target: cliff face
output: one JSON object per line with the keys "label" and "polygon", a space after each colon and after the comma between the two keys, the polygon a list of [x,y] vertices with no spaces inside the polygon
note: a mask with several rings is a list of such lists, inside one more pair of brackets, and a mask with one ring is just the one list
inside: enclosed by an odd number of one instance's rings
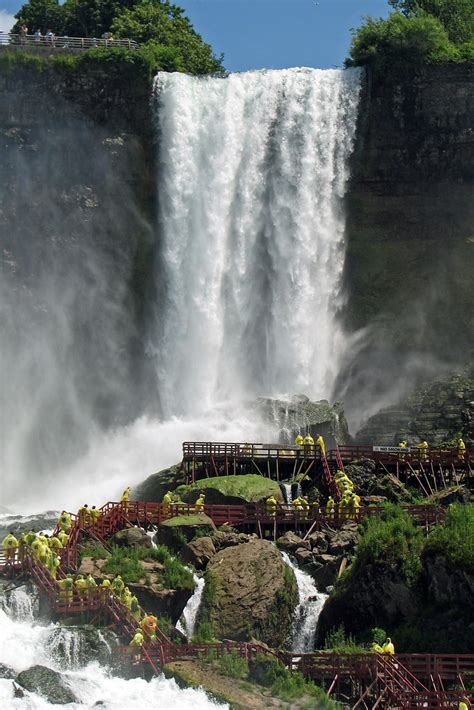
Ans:
{"label": "cliff face", "polygon": [[351,186],[347,199],[346,324],[356,335],[340,380],[338,394],[345,400],[347,412],[358,410],[360,421],[381,404],[393,401],[418,379],[438,372],[441,364],[450,366],[467,362],[474,335],[474,291],[472,287],[472,268],[474,261],[474,64],[427,67],[411,75],[369,76],[361,110],[357,145],[353,158]]}

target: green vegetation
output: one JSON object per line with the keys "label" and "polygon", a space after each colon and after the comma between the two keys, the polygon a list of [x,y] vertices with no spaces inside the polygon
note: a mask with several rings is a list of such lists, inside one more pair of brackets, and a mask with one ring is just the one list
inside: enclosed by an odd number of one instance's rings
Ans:
{"label": "green vegetation", "polygon": [[247,661],[236,651],[234,650],[228,653],[225,653],[220,657],[218,662],[221,672],[225,675],[236,679],[240,679],[248,675],[249,669]]}
{"label": "green vegetation", "polygon": [[395,504],[387,503],[379,517],[364,518],[360,526],[361,537],[356,558],[346,575],[349,576],[356,575],[359,569],[366,565],[380,565],[397,572],[408,585],[412,585],[416,580],[421,570],[420,554],[423,544],[423,535],[420,527],[416,526],[412,518],[401,508]]}
{"label": "green vegetation", "polygon": [[[203,490],[206,490],[206,495],[209,499],[209,502],[217,502],[221,499],[226,498],[235,498],[237,502],[241,501],[254,502],[261,500],[272,495],[280,496],[280,489],[277,482],[256,474],[217,477],[210,479],[202,479],[188,486],[180,486],[176,491],[184,501],[194,501]],[[214,497],[214,491],[217,493]]]}
{"label": "green vegetation", "polygon": [[193,575],[184,567],[180,561],[173,557],[167,547],[161,545],[151,549],[142,547],[133,548],[113,546],[109,554],[101,545],[88,543],[79,549],[80,558],[91,557],[95,560],[100,559],[108,559],[101,571],[106,575],[121,575],[125,582],[138,582],[142,579],[146,579],[146,573],[140,563],[144,560],[160,562],[164,567],[161,579],[164,587],[171,589],[179,588],[194,589]]}
{"label": "green vegetation", "polygon": [[[195,30],[182,9],[166,0],[70,0],[66,0],[61,6],[57,0],[30,0],[16,14],[17,22],[12,31],[18,32],[21,25],[26,24],[31,35],[39,28],[43,33],[50,29],[59,36],[99,38],[110,31],[114,37],[135,40],[141,45],[138,51],[124,50],[131,55],[137,55],[130,62],[145,62],[147,75],[158,70],[186,72],[196,75],[223,73],[222,57],[215,57],[211,48]],[[123,58],[115,49],[105,50],[89,50],[85,56],[92,53],[104,63],[107,55],[115,62],[123,62]],[[81,66],[81,57],[75,58],[74,66]],[[57,57],[49,61],[56,63]]]}
{"label": "green vegetation", "polygon": [[474,504],[449,505],[445,524],[437,526],[429,535],[424,548],[424,553],[438,553],[446,557],[452,567],[473,574],[474,570]]}
{"label": "green vegetation", "polygon": [[474,3],[470,0],[389,0],[390,5],[396,10],[386,19],[365,18],[365,23],[359,28],[352,31],[352,41],[350,51],[350,58],[345,61],[347,66],[370,65],[388,72],[393,67],[411,68],[425,63],[446,61],[463,62],[474,58]]}
{"label": "green vegetation", "polygon": [[312,682],[306,680],[301,673],[289,671],[277,658],[263,654],[258,654],[252,663],[250,669],[250,678],[254,680],[261,685],[271,688],[272,694],[286,701],[290,701],[307,696],[313,699],[309,707],[314,707],[317,701],[317,707],[322,710],[334,710],[341,706],[329,699],[324,691]]}
{"label": "green vegetation", "polygon": [[203,514],[195,513],[197,514],[183,515],[176,516],[167,520],[163,521],[163,525],[170,528],[176,527],[187,526],[201,525],[206,526],[209,522],[209,517]]}
{"label": "green vegetation", "polygon": [[[346,635],[344,627],[341,623],[339,627],[328,632],[325,639],[325,650],[340,653],[364,653],[368,651],[367,646],[362,645],[357,643],[352,635]],[[382,642],[385,642],[385,635]]]}
{"label": "green vegetation", "polygon": [[193,638],[194,643],[213,643],[216,641],[211,623],[207,622],[202,622],[197,624]]}

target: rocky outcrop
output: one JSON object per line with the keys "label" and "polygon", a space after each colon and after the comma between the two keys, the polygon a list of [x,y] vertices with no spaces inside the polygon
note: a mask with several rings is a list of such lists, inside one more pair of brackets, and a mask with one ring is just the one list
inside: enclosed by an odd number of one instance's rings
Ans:
{"label": "rocky outcrop", "polygon": [[176,516],[162,522],[153,540],[158,544],[163,544],[175,550],[180,550],[186,542],[190,541],[195,537],[197,532],[209,534],[216,530],[215,525],[211,518],[204,514],[195,514],[191,515],[186,515]]}
{"label": "rocky outcrop", "polygon": [[[174,490],[177,484],[176,480],[179,475],[181,465],[177,464],[151,475],[136,487],[132,490],[133,499],[149,502],[161,502],[165,493],[169,490]],[[181,480],[178,478],[179,483],[184,482],[184,479]]]}
{"label": "rocky outcrop", "polygon": [[402,400],[398,404],[383,410],[371,417],[357,435],[358,441],[383,445],[397,445],[402,437],[412,445],[425,438],[431,446],[454,445],[456,437],[463,436],[466,445],[474,445],[474,372],[465,371],[459,374],[437,379],[432,382],[417,387],[410,396]]}
{"label": "rocky outcrop", "polygon": [[46,667],[40,665],[36,665],[18,674],[16,682],[28,691],[40,694],[52,704],[67,704],[79,701],[66,684],[61,674]]}
{"label": "rocky outcrop", "polygon": [[192,595],[194,590],[189,588],[167,589],[157,582],[153,582],[152,572],[148,584],[132,583],[127,583],[130,589],[137,597],[141,607],[148,612],[153,614],[159,617],[163,616],[167,617],[172,621],[173,625],[177,623],[181,616],[187,603]]}
{"label": "rocky outcrop", "polygon": [[279,548],[292,555],[303,568],[312,575],[316,583],[318,590],[322,592],[335,583],[342,563],[346,560],[345,564],[351,560],[355,552],[359,538],[356,524],[348,520],[339,530],[327,529],[313,533],[305,541],[296,534],[290,531],[286,533],[276,541]]}
{"label": "rocky outcrop", "polygon": [[143,529],[135,527],[131,527],[119,531],[110,537],[109,543],[122,547],[126,546],[131,547],[139,547],[152,548],[152,541]]}
{"label": "rocky outcrop", "polygon": [[216,550],[211,537],[204,536],[191,541],[182,550],[180,555],[182,560],[191,564],[198,570],[203,570],[215,554]]}
{"label": "rocky outcrop", "polygon": [[283,561],[278,551],[272,543],[260,539],[221,550],[210,560],[206,573],[206,583],[197,622],[210,622],[216,637],[220,639],[249,640],[256,637],[273,646],[281,646],[290,632],[293,614],[298,598],[296,581],[293,572]]}
{"label": "rocky outcrop", "polygon": [[316,647],[323,647],[326,634],[342,625],[346,632],[359,636],[363,635],[372,628],[377,627],[391,629],[414,614],[417,607],[416,596],[398,576],[379,566],[368,565],[364,569],[350,585],[343,583],[337,587],[326,602],[319,617],[317,629]]}
{"label": "rocky outcrop", "polygon": [[412,495],[400,481],[393,475],[389,473],[376,472],[376,466],[374,461],[367,459],[346,465],[345,470],[348,476],[354,484],[359,495],[364,498],[361,502],[369,504],[365,497],[378,496],[395,503],[409,503],[412,499]]}
{"label": "rocky outcrop", "polygon": [[295,435],[301,432],[309,431],[316,440],[317,435],[322,434],[328,448],[335,446],[336,442],[343,444],[349,439],[349,433],[348,426],[344,415],[343,404],[338,402],[331,406],[327,400],[312,401],[304,394],[294,396],[289,400],[279,400],[267,398],[258,398],[257,403],[257,410],[264,418],[272,424],[276,424],[279,429],[279,442],[293,444]]}
{"label": "rocky outcrop", "polygon": [[202,479],[189,486],[180,486],[176,492],[185,502],[194,503],[200,494],[205,493],[207,504],[216,504],[239,505],[264,501],[269,497],[273,495],[278,501],[283,502],[283,496],[279,484],[273,480],[257,474],[250,474],[246,475],[224,476]]}

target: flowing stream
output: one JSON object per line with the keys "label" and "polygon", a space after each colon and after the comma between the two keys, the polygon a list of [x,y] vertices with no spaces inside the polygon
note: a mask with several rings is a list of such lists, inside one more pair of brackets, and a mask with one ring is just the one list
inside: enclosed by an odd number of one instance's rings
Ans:
{"label": "flowing stream", "polygon": [[292,568],[295,575],[298,587],[299,599],[298,605],[296,609],[292,634],[292,650],[296,652],[314,651],[314,642],[319,615],[326,600],[328,595],[318,591],[313,578],[307,573],[300,569],[297,565],[286,553],[282,552],[282,556],[286,564]]}

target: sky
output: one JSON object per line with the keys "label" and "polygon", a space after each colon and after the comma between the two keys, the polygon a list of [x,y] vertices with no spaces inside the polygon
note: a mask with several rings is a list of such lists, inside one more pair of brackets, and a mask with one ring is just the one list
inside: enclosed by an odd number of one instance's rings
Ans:
{"label": "sky", "polygon": [[[297,66],[328,68],[341,65],[348,52],[350,41],[350,28],[360,26],[363,16],[383,17],[388,15],[389,8],[387,0],[173,0],[184,9],[195,28],[213,48],[216,54],[224,53],[224,66],[230,71],[240,71],[263,68],[283,68]],[[13,14],[18,10],[22,3],[17,0],[0,0],[0,31],[8,31],[13,23]]]}

